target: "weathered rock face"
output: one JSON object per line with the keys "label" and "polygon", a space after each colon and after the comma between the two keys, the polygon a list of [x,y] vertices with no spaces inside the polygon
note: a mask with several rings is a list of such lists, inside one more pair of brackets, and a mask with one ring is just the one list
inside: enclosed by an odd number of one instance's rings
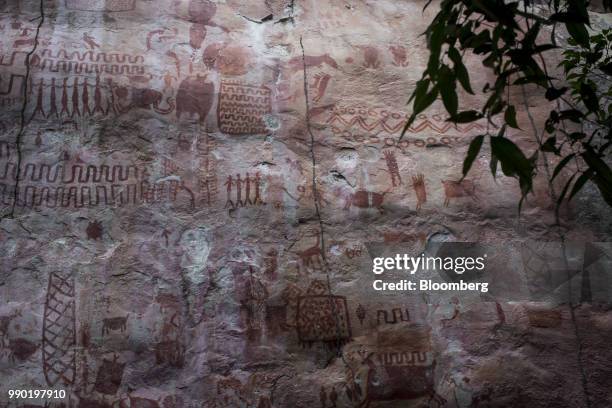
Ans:
{"label": "weathered rock face", "polygon": [[[0,197],[3,217],[0,228],[0,407],[43,406],[40,401],[7,399],[9,389],[65,389],[68,396],[51,407],[425,407],[607,407],[612,406],[610,281],[610,244],[584,245],[610,240],[610,214],[593,190],[562,211],[562,227],[555,226],[554,206],[544,175],[517,217],[518,185],[513,179],[490,176],[488,160],[478,158],[468,179],[460,183],[462,162],[472,136],[486,132],[486,123],[454,126],[447,122],[440,104],[419,117],[403,139],[399,138],[408,114],[405,103],[427,60],[422,33],[435,12],[417,1],[112,0],[0,1],[0,132]],[[416,255],[433,242],[473,241],[492,247],[495,283],[521,295],[398,292],[385,294],[372,290],[370,243],[384,243]],[[542,253],[547,242],[559,251],[559,242],[577,242],[570,267],[552,268]],[[539,123],[545,118],[546,105],[528,92],[526,103]],[[475,60],[470,69],[475,90],[487,81]],[[531,136],[517,131],[512,137],[527,149]],[[531,129],[525,112],[520,112],[521,128]],[[480,98],[465,95],[464,104],[479,104]]]}

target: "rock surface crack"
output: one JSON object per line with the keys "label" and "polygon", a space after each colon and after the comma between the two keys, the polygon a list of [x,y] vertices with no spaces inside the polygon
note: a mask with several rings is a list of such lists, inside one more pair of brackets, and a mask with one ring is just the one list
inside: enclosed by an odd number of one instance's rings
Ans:
{"label": "rock surface crack", "polygon": [[20,126],[15,141],[15,145],[17,157],[16,172],[16,176],[12,206],[8,217],[13,218],[18,199],[19,191],[19,184],[21,173],[22,154],[21,145],[26,126],[26,113],[28,102],[28,84],[30,80],[31,71],[30,58],[36,51],[38,46],[40,30],[45,21],[44,6],[44,1],[40,0],[40,11],[39,22],[35,33],[34,44],[31,50],[27,54],[25,60],[26,73],[24,82],[23,93],[23,102],[20,114]]}

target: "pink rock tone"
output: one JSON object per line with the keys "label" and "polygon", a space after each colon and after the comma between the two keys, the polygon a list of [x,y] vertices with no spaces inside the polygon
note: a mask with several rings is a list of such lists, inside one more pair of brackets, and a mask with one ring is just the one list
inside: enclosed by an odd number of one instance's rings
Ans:
{"label": "pink rock tone", "polygon": [[[561,209],[559,226],[543,168],[518,215],[519,183],[499,172],[494,179],[486,158],[478,156],[468,177],[462,178],[462,165],[471,139],[488,131],[487,122],[451,125],[440,101],[421,114],[400,138],[411,108],[405,103],[426,66],[428,54],[423,33],[435,12],[417,1],[261,0],[42,0],[45,20],[38,31],[40,2],[31,0],[0,3],[0,407],[111,408],[578,407],[612,407],[610,366],[612,329],[612,218],[596,192],[587,188]],[[413,255],[443,253],[448,242],[477,243],[487,256],[483,274],[446,274],[437,270],[372,274],[372,258],[389,252]],[[490,292],[377,292],[373,280],[428,279],[440,282],[488,280]],[[65,389],[70,398],[48,402],[8,399],[8,389]],[[518,110],[519,126],[507,136],[526,149],[533,145],[526,111]],[[536,123],[544,124],[549,102],[533,93],[527,100]],[[473,89],[482,89],[489,78],[479,73],[479,61],[469,61]],[[478,95],[462,95],[461,102],[476,107],[485,101]]]}

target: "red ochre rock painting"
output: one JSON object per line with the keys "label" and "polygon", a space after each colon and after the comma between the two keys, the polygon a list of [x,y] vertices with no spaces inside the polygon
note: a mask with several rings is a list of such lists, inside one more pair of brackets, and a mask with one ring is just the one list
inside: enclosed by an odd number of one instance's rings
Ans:
{"label": "red ochre rock painting", "polygon": [[267,133],[267,129],[264,119],[265,115],[271,114],[271,90],[264,86],[258,86],[248,85],[237,82],[227,81],[223,81],[220,88],[217,112],[219,126],[219,130],[224,133],[232,135],[243,135]]}
{"label": "red ochre rock painting", "polygon": [[298,336],[299,342],[305,346],[311,346],[317,342],[321,342],[330,347],[339,347],[343,344],[351,340],[351,328],[346,300],[346,297],[330,295],[325,284],[321,281],[314,280],[304,295],[298,297],[297,306],[296,328]]}
{"label": "red ochre rock painting", "polygon": [[[488,137],[465,177],[463,163],[474,136],[499,134],[498,120],[451,124],[441,99],[421,113],[401,137],[414,105],[406,103],[428,62],[426,28],[437,11],[409,1],[135,0],[0,1],[0,408],[179,408],[586,407],[612,407],[611,347],[612,320],[610,211],[598,195],[593,175],[579,192],[556,211],[543,164],[554,170],[559,157],[540,151],[533,192],[524,199],[519,213],[520,185],[500,163],[493,178]],[[386,270],[378,276],[372,271],[374,257],[433,255],[475,241],[486,255],[484,271]],[[537,149],[526,106],[538,128],[546,121],[550,104],[537,89],[528,88],[526,105],[522,94],[509,94],[521,129],[507,128],[504,135],[531,157]],[[374,281],[422,280],[438,284],[489,282],[489,291],[374,291]],[[481,108],[489,94],[480,92],[490,77],[478,58],[464,54],[474,96],[459,90],[459,111]],[[65,389],[67,397],[60,400],[9,398],[8,390]],[[568,164],[553,180],[557,196],[576,168]],[[591,14],[589,33],[596,34],[608,22]],[[565,30],[556,31],[559,55],[565,48]],[[490,21],[480,25],[481,33],[494,32]],[[554,52],[544,53],[554,67]]]}
{"label": "red ochre rock painting", "polygon": [[91,11],[97,11],[118,12],[134,10],[135,6],[137,0],[65,0],[66,8],[70,10]]}

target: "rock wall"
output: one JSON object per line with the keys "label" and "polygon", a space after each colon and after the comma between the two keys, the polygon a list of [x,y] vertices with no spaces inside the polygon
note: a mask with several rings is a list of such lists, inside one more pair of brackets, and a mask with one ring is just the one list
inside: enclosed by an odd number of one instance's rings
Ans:
{"label": "rock wall", "polygon": [[[422,34],[436,10],[422,11],[425,1],[307,0],[6,0],[0,2],[0,202],[0,406],[105,407],[552,407],[607,407],[612,406],[610,281],[606,273],[612,271],[609,210],[592,188],[563,210],[558,227],[543,167],[519,218],[517,180],[490,175],[488,159],[479,156],[468,179],[460,183],[462,163],[471,138],[488,130],[488,124],[451,125],[439,103],[419,117],[403,139],[399,138],[409,112],[406,102],[428,59]],[[435,242],[477,242],[489,249],[491,272],[500,288],[522,288],[521,293],[457,294],[448,292],[382,293],[372,290],[371,255],[377,243],[416,255]],[[8,400],[8,389],[66,389],[67,397],[45,406],[40,400]],[[525,108],[518,114],[522,130],[510,135],[524,148],[535,148]],[[546,105],[529,89],[524,102],[539,124],[546,116]],[[488,81],[477,60],[468,65],[475,90]],[[565,255],[570,247],[572,265],[553,265],[544,254]],[[462,95],[463,104],[477,106],[483,97]]]}

